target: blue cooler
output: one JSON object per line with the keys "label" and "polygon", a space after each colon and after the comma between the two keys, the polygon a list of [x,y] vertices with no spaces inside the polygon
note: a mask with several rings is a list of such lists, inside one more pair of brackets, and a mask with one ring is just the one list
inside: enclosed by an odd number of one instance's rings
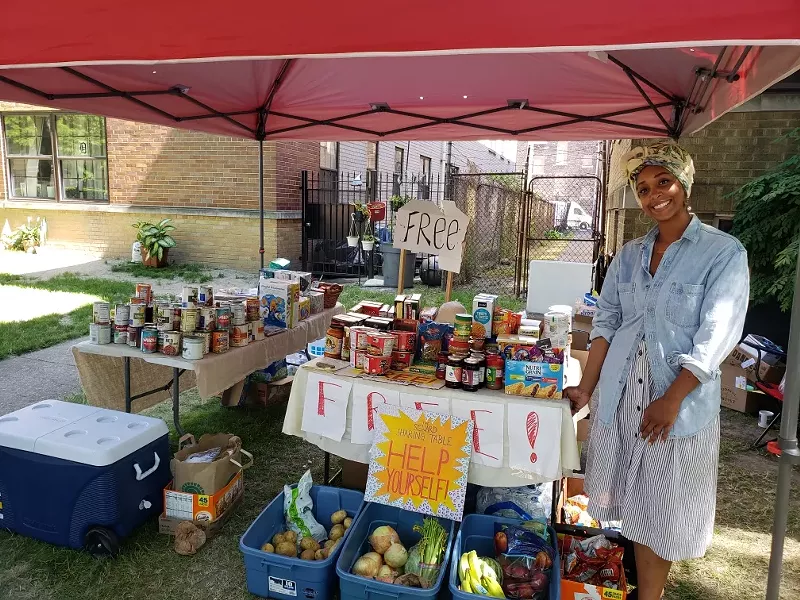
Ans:
{"label": "blue cooler", "polygon": [[170,482],[168,428],[162,420],[84,405],[48,400],[0,417],[0,527],[53,544],[79,549],[84,548],[93,553],[115,555],[119,549],[119,540],[127,536],[145,520],[162,512],[164,487]]}

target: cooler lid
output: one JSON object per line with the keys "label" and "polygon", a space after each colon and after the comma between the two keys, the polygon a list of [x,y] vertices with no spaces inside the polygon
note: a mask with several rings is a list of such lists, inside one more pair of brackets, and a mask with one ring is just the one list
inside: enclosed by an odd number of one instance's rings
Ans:
{"label": "cooler lid", "polygon": [[73,422],[101,410],[97,407],[54,400],[45,400],[0,417],[0,446],[33,452],[36,440]]}

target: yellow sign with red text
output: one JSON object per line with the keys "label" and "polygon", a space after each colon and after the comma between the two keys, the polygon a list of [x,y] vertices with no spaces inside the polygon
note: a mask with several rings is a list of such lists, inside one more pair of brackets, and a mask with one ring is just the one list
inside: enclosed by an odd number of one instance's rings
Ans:
{"label": "yellow sign with red text", "polygon": [[385,404],[377,409],[378,417],[375,421],[375,437],[370,453],[370,463],[365,500],[459,521],[463,514],[468,472],[472,448],[473,422],[456,417]]}

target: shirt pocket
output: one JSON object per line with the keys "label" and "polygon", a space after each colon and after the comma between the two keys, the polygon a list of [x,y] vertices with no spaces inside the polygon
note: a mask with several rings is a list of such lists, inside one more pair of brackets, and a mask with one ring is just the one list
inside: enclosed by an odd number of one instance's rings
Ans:
{"label": "shirt pocket", "polygon": [[666,319],[675,325],[682,327],[697,327],[700,323],[701,310],[704,297],[705,286],[701,285],[678,283],[673,282],[671,285],[666,306]]}
{"label": "shirt pocket", "polygon": [[635,304],[635,285],[634,281],[629,283],[619,283],[617,287],[620,304],[622,308],[622,312],[623,318],[632,317],[636,313]]}

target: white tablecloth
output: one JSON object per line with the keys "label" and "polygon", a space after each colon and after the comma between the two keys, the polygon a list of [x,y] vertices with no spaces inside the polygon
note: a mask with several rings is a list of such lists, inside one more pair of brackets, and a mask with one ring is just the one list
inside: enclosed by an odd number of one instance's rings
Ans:
{"label": "white tablecloth", "polygon": [[[384,387],[425,396],[445,397],[505,404],[509,402],[528,402],[542,406],[559,406],[562,410],[561,443],[559,448],[561,472],[566,475],[580,469],[580,458],[577,444],[575,422],[587,415],[588,407],[573,417],[568,400],[540,400],[508,395],[503,392],[484,389],[474,393],[446,388],[433,390],[412,386],[403,386],[387,382],[377,384],[376,389]],[[351,443],[350,438],[352,423],[352,401],[348,406],[347,427],[340,443],[328,438],[302,431],[301,427],[308,376],[311,370],[302,366],[295,376],[285,417],[283,433],[300,437],[327,452],[355,462],[369,463],[369,445]],[[469,482],[484,486],[520,486],[547,481],[535,473],[524,473],[508,467],[508,435],[506,430],[504,437],[504,468],[497,468],[471,463],[468,478]],[[577,383],[581,376],[580,364],[575,360],[571,360],[566,371],[569,380]],[[337,377],[326,373],[326,377]],[[348,379],[355,382],[359,379]]]}
{"label": "white tablecloth", "polygon": [[[193,371],[200,396],[206,398],[219,394],[241,381],[248,375],[292,353],[304,350],[307,344],[324,337],[333,316],[344,312],[343,305],[337,304],[334,308],[328,309],[301,322],[294,328],[283,331],[242,347],[232,348],[224,354],[209,354],[198,360],[192,361],[177,357],[170,357],[159,353],[147,354],[135,348],[120,344],[108,344],[100,345],[82,342],[72,347],[83,387],[90,404],[104,406],[124,404],[124,389],[122,382],[123,357],[133,358],[131,366],[131,391],[134,395],[164,383],[172,377],[172,367]],[[134,402],[137,411],[150,402]]]}

